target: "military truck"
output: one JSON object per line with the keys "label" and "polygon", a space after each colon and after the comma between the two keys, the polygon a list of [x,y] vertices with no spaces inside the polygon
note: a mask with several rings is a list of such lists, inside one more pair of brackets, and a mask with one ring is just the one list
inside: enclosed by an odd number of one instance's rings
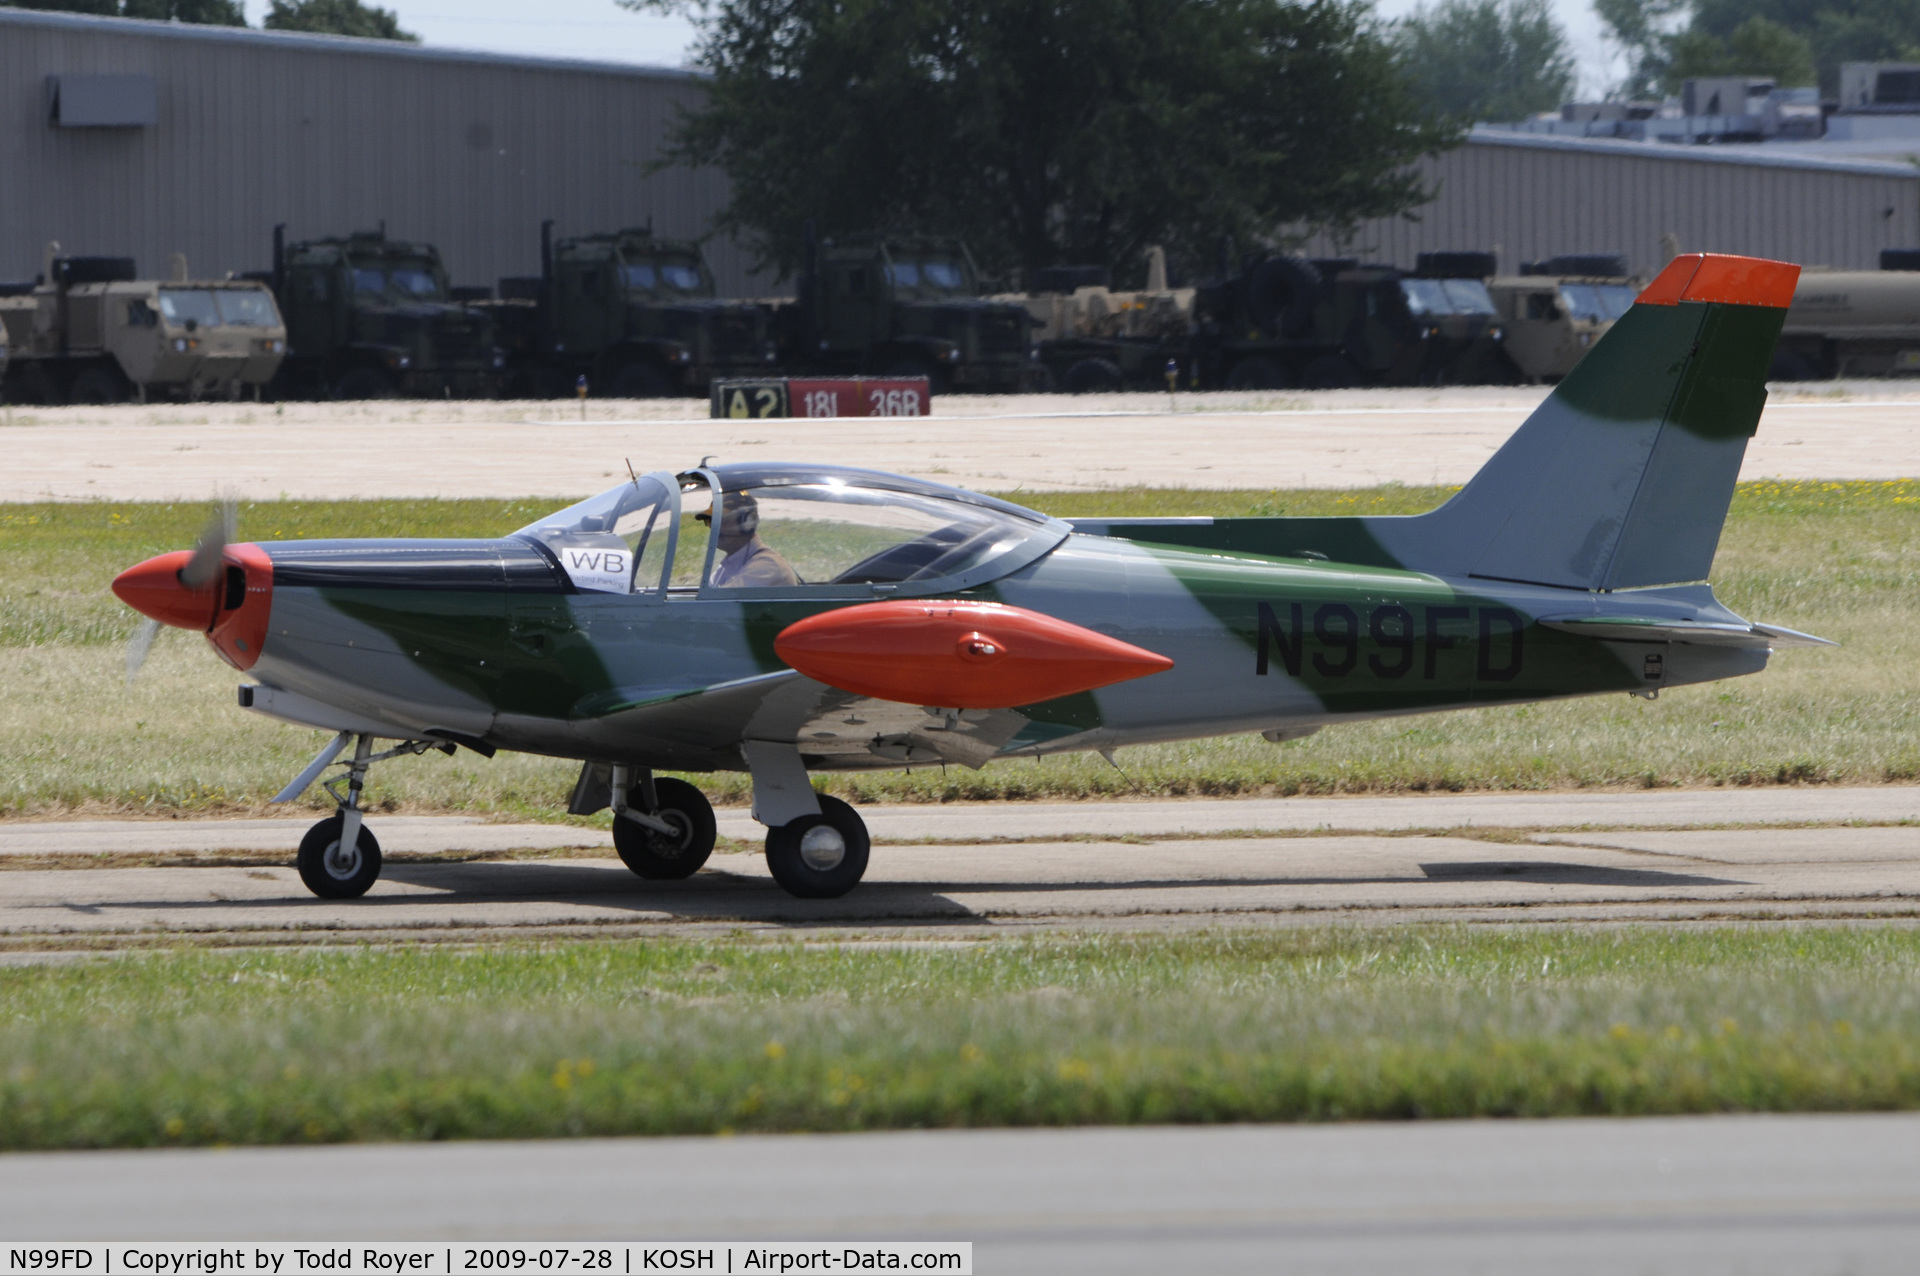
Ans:
{"label": "military truck", "polygon": [[506,357],[509,395],[542,398],[573,394],[581,377],[595,396],[625,398],[707,394],[712,380],[765,376],[777,358],[766,309],[753,303],[718,300],[711,271],[699,244],[655,237],[650,227],[553,241],[550,220],[541,226],[541,276],[500,279],[499,300],[479,305],[491,313]]}
{"label": "military truck", "polygon": [[1201,285],[1194,299],[1193,378],[1203,388],[1264,389],[1511,382],[1517,376],[1502,347],[1505,333],[1483,279],[1493,272],[1490,253],[1422,253],[1413,272],[1346,259],[1312,259],[1276,254],[1263,256],[1236,275]]}
{"label": "military truck", "polygon": [[45,271],[34,284],[0,286],[0,316],[12,354],[0,390],[9,401],[47,405],[240,397],[269,383],[285,356],[287,333],[270,291],[258,282],[230,279],[191,281],[184,256],[175,254],[171,280],[140,280],[132,258],[60,255],[58,243],[47,246]]}
{"label": "military truck", "polygon": [[1137,291],[1114,291],[1104,267],[1071,266],[1046,268],[1035,273],[1026,293],[998,295],[993,300],[1024,306],[1033,319],[1038,356],[1054,387],[1074,394],[1128,389],[1164,389],[1170,361],[1179,377],[1189,364],[1194,289],[1168,287],[1165,250],[1153,245],[1147,249],[1148,272],[1145,287]]}
{"label": "military truck", "polygon": [[1486,283],[1505,332],[1504,349],[1522,378],[1531,383],[1553,383],[1567,375],[1583,356],[1630,307],[1640,287],[1630,275],[1624,257],[1608,254],[1570,254],[1522,264],[1519,275],[1491,277]]}
{"label": "military truck", "polygon": [[485,311],[453,299],[439,254],[432,245],[389,240],[384,229],[287,245],[284,225],[273,231],[273,269],[268,278],[286,318],[289,350],[271,392],[282,398],[372,399],[396,396],[497,398],[503,379],[505,354],[495,346],[493,321]]}
{"label": "military truck", "polygon": [[1811,269],[1801,272],[1769,372],[1772,379],[1789,381],[1851,377],[1920,375],[1920,250],[1884,250],[1879,271],[1838,271]]}
{"label": "military truck", "polygon": [[810,234],[797,297],[774,299],[774,330],[782,366],[792,375],[927,377],[934,393],[961,391],[1006,393],[1045,388],[1049,375],[1036,357],[1030,314],[1024,306],[982,297],[978,271],[966,247],[954,240],[890,235],[838,244],[830,240],[814,243]]}

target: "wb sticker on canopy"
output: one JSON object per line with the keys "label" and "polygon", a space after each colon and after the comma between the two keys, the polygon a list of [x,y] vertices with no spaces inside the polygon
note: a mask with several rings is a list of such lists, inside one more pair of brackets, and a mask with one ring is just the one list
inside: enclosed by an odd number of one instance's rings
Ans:
{"label": "wb sticker on canopy", "polygon": [[560,550],[561,563],[577,589],[624,593],[629,591],[632,572],[632,558],[630,553],[623,549],[565,547]]}

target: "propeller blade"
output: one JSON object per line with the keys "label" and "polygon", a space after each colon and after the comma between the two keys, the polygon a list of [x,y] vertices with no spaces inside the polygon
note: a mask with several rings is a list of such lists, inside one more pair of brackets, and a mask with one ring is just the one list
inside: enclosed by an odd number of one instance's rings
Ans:
{"label": "propeller blade", "polygon": [[180,571],[180,582],[191,590],[203,589],[215,582],[221,570],[223,552],[235,536],[235,507],[232,500],[226,500],[204,529],[194,550],[193,556]]}
{"label": "propeller blade", "polygon": [[131,637],[126,650],[127,684],[132,685],[145,661],[161,628],[161,622],[148,618],[139,626]]}

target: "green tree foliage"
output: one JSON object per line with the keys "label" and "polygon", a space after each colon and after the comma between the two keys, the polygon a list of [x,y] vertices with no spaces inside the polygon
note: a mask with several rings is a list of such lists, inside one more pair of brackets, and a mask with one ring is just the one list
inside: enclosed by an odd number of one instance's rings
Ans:
{"label": "green tree foliage", "polygon": [[0,6],[26,9],[217,25],[246,26],[244,13],[239,0],[0,0]]}
{"label": "green tree foliage", "polygon": [[364,4],[359,0],[273,0],[262,25],[269,29],[331,34],[417,42],[419,37],[400,28],[397,15],[393,11]]}
{"label": "green tree foliage", "polygon": [[1072,262],[1131,268],[1147,243],[1162,243],[1189,262],[1210,262],[1222,235],[1246,246],[1304,225],[1346,228],[1365,218],[1405,213],[1431,197],[1409,163],[1458,140],[1458,127],[1424,110],[1365,5],[1344,0],[941,0],[621,0],[627,8],[687,12],[701,29],[696,61],[712,75],[705,105],[683,118],[669,158],[722,168],[731,180],[731,200],[716,221],[785,273],[798,264],[809,219],[827,236],[897,228],[962,237],[989,271]]}
{"label": "green tree foliage", "polygon": [[1443,0],[1432,8],[1422,8],[1396,26],[1395,38],[1407,76],[1440,112],[1471,121],[1512,121],[1558,107],[1572,93],[1576,70],[1564,33],[1544,0]]}
{"label": "green tree foliage", "polygon": [[1808,86],[1817,83],[1810,41],[1782,24],[1760,16],[1749,17],[1723,38],[1701,27],[1697,22],[1674,36],[1669,46],[1670,59],[1664,74],[1664,86],[1669,93],[1678,92],[1686,79],[1707,76],[1740,75],[1772,77],[1780,87]]}
{"label": "green tree foliage", "polygon": [[1639,96],[1696,74],[1747,73],[1776,76],[1784,84],[1818,84],[1827,94],[1837,91],[1839,68],[1844,61],[1920,60],[1920,0],[1595,0],[1595,9],[1617,43],[1627,52],[1634,69],[1624,90]]}

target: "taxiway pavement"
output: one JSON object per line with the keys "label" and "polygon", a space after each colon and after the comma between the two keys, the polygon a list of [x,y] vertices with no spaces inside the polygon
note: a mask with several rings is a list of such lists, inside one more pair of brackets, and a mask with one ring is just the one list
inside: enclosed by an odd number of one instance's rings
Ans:
{"label": "taxiway pavement", "polygon": [[1909,1273],[1920,1242],[1920,1113],[1275,1126],[906,1132],[846,1135],[415,1144],[293,1149],[41,1153],[0,1155],[0,1234],[8,1239],[381,1240],[971,1240],[976,1273],[1025,1273],[1488,1273]]}
{"label": "taxiway pavement", "polygon": [[[1346,488],[1391,483],[1460,484],[1515,430],[1546,392],[1536,388],[1462,388],[1269,394],[953,397],[937,400],[930,418],[712,421],[695,401],[592,402],[583,421],[572,404],[390,402],[367,404],[191,405],[9,410],[9,463],[0,474],[0,501],[271,499],[577,496],[609,486],[627,469],[683,468],[710,454],[726,461],[806,460],[884,469],[985,490],[1082,490],[1132,486],[1212,488]],[[1920,475],[1920,397],[1900,382],[1776,388],[1742,468],[1742,478],[1887,479]],[[378,458],[378,464],[338,466],[311,463],[317,433],[340,455]]]}
{"label": "taxiway pavement", "polygon": [[[410,848],[362,901],[319,901],[307,894],[288,860],[305,821],[111,822],[0,825],[0,937],[18,946],[70,937],[92,945],[119,936],[215,935],[230,941],[508,935],[550,931],[616,933],[693,926],[1028,929],[1433,919],[1480,921],[1920,916],[1920,787],[1845,789],[1724,789],[1688,792],[865,808],[877,841],[864,885],[842,900],[796,901],[774,887],[750,841],[756,829],[737,811],[722,820],[733,841],[687,882],[643,883],[611,857],[602,830],[417,818],[371,821],[395,851]],[[132,852],[152,855],[152,863],[127,868],[94,858]],[[472,856],[546,848],[546,858],[476,859]]]}

